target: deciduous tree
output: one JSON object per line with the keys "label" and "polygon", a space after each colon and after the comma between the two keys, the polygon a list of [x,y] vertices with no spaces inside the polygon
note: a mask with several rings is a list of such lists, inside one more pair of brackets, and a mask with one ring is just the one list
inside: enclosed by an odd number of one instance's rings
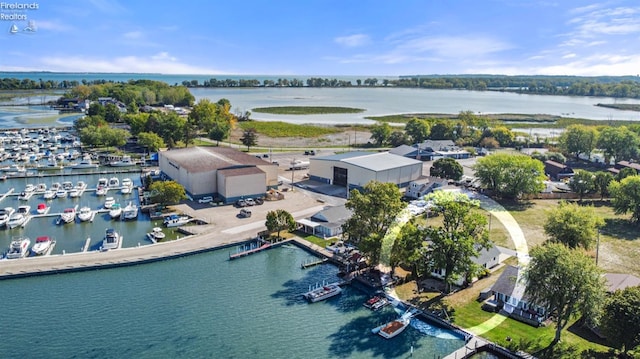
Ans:
{"label": "deciduous tree", "polygon": [[451,158],[440,158],[433,162],[433,164],[430,170],[430,175],[436,177],[455,180],[461,180],[463,173],[463,167],[455,159]]}
{"label": "deciduous tree", "polygon": [[478,159],[476,166],[475,164],[476,175],[484,186],[499,195],[509,198],[518,198],[524,194],[538,193],[544,189],[544,181],[546,177],[544,173],[544,167],[541,161],[522,155],[499,154],[494,154]]}
{"label": "deciduous tree", "polygon": [[596,189],[601,196],[601,200],[603,200],[605,196],[609,195],[608,188],[609,184],[614,180],[613,175],[609,172],[601,171],[595,172],[595,177],[594,181]]}
{"label": "deciduous tree", "polygon": [[269,211],[266,216],[266,221],[265,225],[270,232],[277,232],[277,238],[280,239],[280,233],[284,230],[291,231],[295,230],[296,223],[295,220],[291,214],[285,210],[281,209],[278,209],[274,211]]}
{"label": "deciduous tree", "polygon": [[463,275],[467,277],[474,277],[480,268],[472,261],[473,257],[477,256],[482,249],[487,249],[492,247],[485,228],[487,224],[487,218],[481,214],[470,210],[479,206],[479,202],[470,200],[467,195],[460,193],[438,191],[427,196],[427,199],[432,200],[435,209],[443,215],[443,222],[441,227],[429,227],[424,230],[429,242],[426,249],[427,265],[429,269],[434,270],[444,269],[445,292],[449,293],[452,285]]}
{"label": "deciduous tree", "polygon": [[609,184],[608,190],[612,198],[612,205],[616,214],[625,214],[631,211],[631,222],[635,224],[640,223],[640,176],[636,175],[624,178],[621,182],[613,181]]}
{"label": "deciduous tree", "polygon": [[148,132],[142,132],[138,134],[138,144],[146,148],[151,152],[155,152],[161,148],[166,147],[165,143],[161,137],[154,133]]}
{"label": "deciduous tree", "polygon": [[625,353],[639,346],[640,342],[640,287],[636,286],[619,290],[612,294],[604,308],[599,329],[606,337],[608,342]]}
{"label": "deciduous tree", "polygon": [[589,171],[583,170],[577,170],[574,175],[569,182],[569,186],[573,191],[579,195],[580,201],[584,198],[584,195],[591,192],[595,190],[595,175]]}
{"label": "deciduous tree", "polygon": [[372,126],[371,131],[371,137],[379,147],[387,143],[389,137],[392,131],[391,126],[387,122],[383,122]]}
{"label": "deciduous tree", "polygon": [[247,151],[249,151],[251,147],[256,145],[257,143],[258,135],[256,129],[251,127],[244,130],[243,135],[244,136],[240,138],[241,143],[246,146],[247,146]]}
{"label": "deciduous tree", "polygon": [[185,188],[177,182],[173,181],[155,181],[150,185],[149,190],[152,192],[157,193],[153,198],[154,201],[164,206],[172,204],[176,204],[182,200],[186,199],[186,195]]}
{"label": "deciduous tree", "polygon": [[395,184],[386,182],[371,181],[365,185],[362,191],[356,190],[352,190],[346,203],[346,207],[352,211],[352,215],[343,225],[343,232],[347,239],[357,245],[363,253],[369,257],[371,263],[378,264],[381,252],[382,240],[397,216],[405,205],[401,200],[401,194],[398,188]]}
{"label": "deciduous tree", "polygon": [[618,127],[606,127],[600,131],[600,133],[598,137],[597,146],[604,151],[605,157],[605,161],[607,164],[612,157],[616,163],[617,162],[623,160],[628,160],[634,157],[637,153],[640,140],[637,134],[631,131],[624,126]]}
{"label": "deciduous tree", "polygon": [[572,203],[561,201],[558,206],[547,213],[547,218],[544,227],[545,232],[551,242],[561,243],[573,249],[580,247],[587,249],[591,249],[595,243],[597,235],[598,228],[604,225],[604,220],[597,216],[593,208],[582,206]]}
{"label": "deciduous tree", "polygon": [[563,153],[574,155],[577,159],[580,154],[585,154],[589,157],[596,145],[598,132],[595,127],[576,124],[568,126],[559,138],[559,147],[565,152]]}
{"label": "deciduous tree", "polygon": [[412,143],[420,143],[426,140],[429,136],[430,131],[430,127],[428,121],[416,118],[412,118],[414,119],[409,120],[405,126],[405,131],[410,138]]}
{"label": "deciduous tree", "polygon": [[552,313],[551,318],[556,322],[556,331],[551,346],[557,344],[560,339],[562,330],[574,316],[581,315],[592,324],[597,323],[598,315],[604,301],[605,286],[601,273],[594,261],[581,251],[572,250],[560,243],[550,243],[543,246],[534,247],[531,251],[531,260],[524,274],[526,285],[526,292],[530,302],[546,308]]}

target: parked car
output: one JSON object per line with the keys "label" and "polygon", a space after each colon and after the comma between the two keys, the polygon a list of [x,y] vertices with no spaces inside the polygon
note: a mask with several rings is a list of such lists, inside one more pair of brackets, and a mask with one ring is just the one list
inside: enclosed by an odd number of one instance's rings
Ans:
{"label": "parked car", "polygon": [[239,215],[238,213],[238,217],[243,218],[247,218],[251,217],[252,214],[251,211],[248,210],[243,208],[242,210],[241,208]]}
{"label": "parked car", "polygon": [[251,198],[249,198],[245,200],[246,205],[249,206],[253,206],[257,203]]}
{"label": "parked car", "polygon": [[213,201],[213,197],[211,196],[204,196],[197,201],[200,203],[209,203]]}
{"label": "parked car", "polygon": [[239,207],[246,207],[247,205],[245,201],[246,200],[240,199],[236,202],[236,206]]}
{"label": "parked car", "polygon": [[259,198],[255,198],[255,201],[254,199],[256,205],[261,205],[265,202],[264,201],[262,198],[258,197]]}

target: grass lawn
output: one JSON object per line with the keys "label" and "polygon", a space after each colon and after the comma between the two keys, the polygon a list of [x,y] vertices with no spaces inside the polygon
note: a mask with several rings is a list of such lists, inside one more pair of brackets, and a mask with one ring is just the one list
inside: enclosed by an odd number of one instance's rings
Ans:
{"label": "grass lawn", "polygon": [[239,123],[239,127],[244,130],[250,128],[254,128],[258,133],[272,138],[293,137],[311,138],[341,132],[343,130],[333,127],[328,127],[312,125],[301,125],[275,121],[243,121]]}

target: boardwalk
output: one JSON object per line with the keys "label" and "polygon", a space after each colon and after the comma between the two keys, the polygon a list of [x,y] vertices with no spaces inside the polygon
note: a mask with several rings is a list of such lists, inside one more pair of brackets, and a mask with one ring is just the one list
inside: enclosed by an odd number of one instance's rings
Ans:
{"label": "boardwalk", "polygon": [[478,348],[487,344],[489,344],[481,338],[474,336],[469,341],[465,343],[465,345],[454,352],[450,354],[442,359],[460,359],[465,358],[466,355],[473,352]]}

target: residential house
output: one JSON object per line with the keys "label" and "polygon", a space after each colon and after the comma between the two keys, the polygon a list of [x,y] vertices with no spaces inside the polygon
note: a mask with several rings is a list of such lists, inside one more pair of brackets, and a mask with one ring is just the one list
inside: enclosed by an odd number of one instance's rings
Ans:
{"label": "residential house", "polygon": [[507,316],[534,326],[540,326],[545,319],[546,321],[548,314],[546,308],[538,306],[530,302],[526,293],[520,298],[514,296],[519,268],[514,266],[506,266],[501,275],[494,284],[491,289],[496,304],[501,314]]}
{"label": "residential house", "polygon": [[442,178],[434,177],[426,177],[410,182],[405,192],[405,197],[413,199],[423,198],[422,197],[438,188],[445,186],[448,184],[447,180]]}
{"label": "residential house", "polygon": [[568,178],[573,177],[575,173],[572,168],[564,164],[560,163],[550,160],[546,160],[544,163],[545,169],[545,173],[553,180],[559,181]]}
{"label": "residential house", "polygon": [[303,231],[320,237],[334,237],[342,234],[342,226],[352,215],[352,211],[342,205],[340,206],[328,207],[308,218],[302,219],[297,221],[298,224]]}
{"label": "residential house", "polygon": [[634,170],[636,174],[640,174],[640,164],[634,162],[624,161],[620,161],[616,163],[614,167],[609,169],[609,171],[613,173],[615,175],[625,168],[630,168]]}
{"label": "residential house", "polygon": [[[470,259],[482,269],[490,269],[495,267],[500,264],[502,259],[500,255],[501,254],[500,250],[496,246],[492,246],[492,247],[488,249],[484,249],[480,250],[479,255]],[[440,279],[444,279],[445,269],[438,269],[431,273],[432,276]],[[463,286],[464,284],[468,284],[465,277],[462,277],[454,284],[458,286]],[[470,282],[474,282],[479,279],[475,276]]]}
{"label": "residential house", "polygon": [[412,146],[402,145],[390,150],[390,153],[414,159],[425,161],[434,160],[440,158],[446,158],[463,159],[468,158],[472,155],[467,151],[458,146],[451,140],[427,140],[422,143]]}

